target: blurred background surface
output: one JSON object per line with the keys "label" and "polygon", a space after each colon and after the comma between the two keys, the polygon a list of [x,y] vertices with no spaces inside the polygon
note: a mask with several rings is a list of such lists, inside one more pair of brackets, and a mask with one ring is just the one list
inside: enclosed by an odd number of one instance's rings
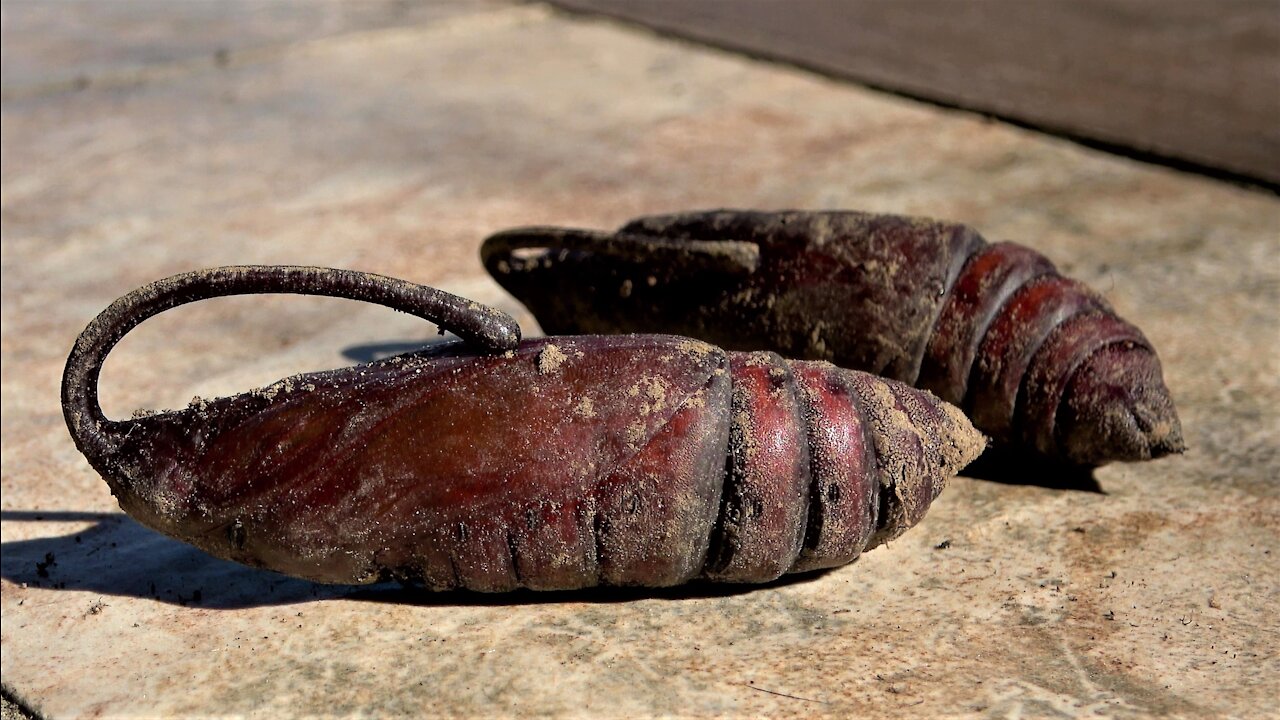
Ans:
{"label": "blurred background surface", "polygon": [[624,19],[690,39],[797,65],[904,95],[981,112],[1111,150],[1226,177],[1280,184],[1280,4],[1272,0],[978,0],[910,0],[902,3],[883,0],[741,0],[737,2],[699,2],[695,0],[555,0],[558,6]]}

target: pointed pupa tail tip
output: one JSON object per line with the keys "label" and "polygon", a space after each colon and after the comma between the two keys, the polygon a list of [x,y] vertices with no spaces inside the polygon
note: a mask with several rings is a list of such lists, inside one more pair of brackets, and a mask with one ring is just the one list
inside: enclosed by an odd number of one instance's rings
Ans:
{"label": "pointed pupa tail tip", "polygon": [[[917,434],[925,442],[919,446],[922,453],[909,471],[890,472],[891,481],[883,490],[891,494],[882,498],[884,503],[878,531],[869,543],[868,548],[891,541],[922,520],[927,510],[942,493],[950,480],[981,455],[988,445],[988,438],[976,429],[960,409],[938,399],[930,393],[903,387],[899,383],[886,384],[903,398],[914,398],[914,408],[909,416]],[[897,457],[905,457],[905,452],[891,451]]]}
{"label": "pointed pupa tail tip", "polygon": [[1186,450],[1181,424],[1168,389],[1164,383],[1159,362],[1154,353],[1144,348],[1113,347],[1097,353],[1076,373],[1059,409],[1058,454],[1079,466],[1098,466],[1113,462],[1145,461],[1182,453]]}
{"label": "pointed pupa tail tip", "polygon": [[1155,423],[1145,432],[1148,441],[1149,457],[1155,459],[1172,455],[1179,455],[1185,453],[1187,449],[1180,422],[1170,404],[1168,418]]}
{"label": "pointed pupa tail tip", "polygon": [[944,480],[956,475],[982,455],[990,444],[990,439],[976,428],[965,414],[959,408],[944,402],[939,404],[943,411],[945,420],[939,430],[942,437],[943,470]]}

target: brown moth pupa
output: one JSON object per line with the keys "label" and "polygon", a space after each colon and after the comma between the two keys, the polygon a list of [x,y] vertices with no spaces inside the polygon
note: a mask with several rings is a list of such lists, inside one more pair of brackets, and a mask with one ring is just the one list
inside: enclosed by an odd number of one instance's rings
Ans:
{"label": "brown moth pupa", "polygon": [[733,350],[771,350],[789,357],[824,360],[912,384],[961,407],[995,445],[1081,466],[1156,458],[1184,450],[1181,428],[1153,347],[1136,327],[1117,316],[1105,299],[1081,283],[1061,276],[1045,256],[1010,242],[990,244],[964,225],[905,217],[854,212],[758,212],[726,210],[642,217],[613,232],[552,228],[519,228],[487,239],[481,253],[486,269],[529,308],[547,333],[671,332],[696,337]]}
{"label": "brown moth pupa", "polygon": [[[227,559],[323,583],[364,583],[395,579],[436,589],[569,589],[600,585],[668,586],[699,578],[730,582],[763,582],[791,572],[838,566],[916,524],[951,475],[981,452],[985,442],[959,411],[925,392],[820,362],[791,362],[771,353],[735,353],[687,338],[659,335],[551,337],[521,342],[516,322],[498,311],[430,288],[360,272],[302,267],[226,267],[175,276],[138,289],[115,302],[85,329],[67,361],[62,406],[72,437],[128,513],[146,526]],[[96,399],[99,368],[114,344],[138,323],[166,309],[211,297],[266,292],[326,295],[383,304],[435,322],[463,340],[354,367],[295,376],[262,389],[177,410],[117,421],[105,418]]]}

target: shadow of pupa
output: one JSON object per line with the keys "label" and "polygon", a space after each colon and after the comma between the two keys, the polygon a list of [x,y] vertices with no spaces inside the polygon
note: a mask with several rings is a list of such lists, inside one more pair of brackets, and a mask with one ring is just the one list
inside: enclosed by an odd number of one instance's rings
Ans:
{"label": "shadow of pupa", "polygon": [[522,590],[505,593],[482,593],[467,591],[436,592],[392,582],[364,586],[328,585],[305,581],[215,558],[200,550],[147,529],[123,513],[4,511],[0,516],[2,522],[94,522],[89,528],[70,534],[7,542],[0,545],[0,575],[10,582],[55,590],[86,591],[105,596],[145,598],[170,604],[215,609],[234,609],[293,604],[338,598],[378,604],[402,604],[422,606],[510,606],[565,603],[603,604],[644,600],[683,600],[727,597],[812,581],[830,571],[824,570],[785,576],[765,584],[716,584],[698,581],[669,588],[600,587],[550,592]]}
{"label": "shadow of pupa", "polygon": [[0,516],[2,522],[94,522],[90,527],[70,534],[7,542],[0,545],[0,576],[13,583],[58,590],[80,590],[107,596],[147,598],[167,603],[217,609],[232,609],[287,604],[346,595],[356,589],[350,586],[328,586],[304,581],[214,558],[200,550],[147,529],[122,513],[3,511]]}

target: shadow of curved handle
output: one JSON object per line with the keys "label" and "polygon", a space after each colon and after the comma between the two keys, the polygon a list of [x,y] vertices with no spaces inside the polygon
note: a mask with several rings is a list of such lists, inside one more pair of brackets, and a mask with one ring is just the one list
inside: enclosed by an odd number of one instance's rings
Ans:
{"label": "shadow of curved handle", "polygon": [[342,350],[342,355],[351,360],[361,363],[369,363],[392,356],[416,352],[433,348],[443,344],[458,341],[455,335],[448,334],[438,337],[419,340],[397,341],[391,341],[351,345]]}

